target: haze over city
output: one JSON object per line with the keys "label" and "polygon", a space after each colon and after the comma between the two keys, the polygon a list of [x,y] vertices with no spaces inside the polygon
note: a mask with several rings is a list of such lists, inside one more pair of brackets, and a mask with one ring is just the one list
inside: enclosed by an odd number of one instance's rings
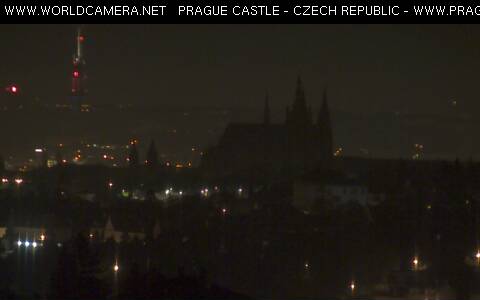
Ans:
{"label": "haze over city", "polygon": [[468,25],[47,25],[8,25],[0,27],[5,44],[0,50],[2,65],[0,73],[0,266],[0,298],[25,299],[181,299],[190,298],[255,299],[333,299],[476,299],[480,297],[480,171],[479,156],[476,75],[480,60],[479,27]]}

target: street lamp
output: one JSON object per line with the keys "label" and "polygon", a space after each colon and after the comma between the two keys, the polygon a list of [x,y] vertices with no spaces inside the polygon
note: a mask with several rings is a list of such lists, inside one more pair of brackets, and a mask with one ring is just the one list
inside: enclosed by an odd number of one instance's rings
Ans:
{"label": "street lamp", "polygon": [[419,262],[418,257],[414,257],[413,262],[413,266],[414,270],[417,270],[418,268]]}

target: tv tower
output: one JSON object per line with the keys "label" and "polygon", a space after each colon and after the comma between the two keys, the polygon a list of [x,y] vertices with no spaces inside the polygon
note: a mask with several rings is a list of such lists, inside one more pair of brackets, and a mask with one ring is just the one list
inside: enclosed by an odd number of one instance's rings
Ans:
{"label": "tv tower", "polygon": [[86,93],[86,77],[85,67],[86,63],[84,57],[83,49],[83,45],[85,41],[85,37],[82,33],[81,26],[77,30],[75,51],[73,55],[72,85],[71,88],[71,99],[72,109],[81,110],[82,105],[84,97]]}

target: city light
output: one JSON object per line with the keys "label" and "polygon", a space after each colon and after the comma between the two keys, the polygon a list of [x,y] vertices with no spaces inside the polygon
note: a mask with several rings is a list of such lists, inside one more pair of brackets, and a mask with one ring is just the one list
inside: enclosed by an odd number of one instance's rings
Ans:
{"label": "city light", "polygon": [[20,246],[18,247],[22,246],[22,243],[19,239],[17,242],[17,246]]}
{"label": "city light", "polygon": [[23,179],[19,178],[17,178],[14,180],[17,185],[19,185],[23,183]]}
{"label": "city light", "polygon": [[208,190],[209,192],[208,188],[205,188],[201,190],[201,194],[205,197],[209,196],[208,195]]}
{"label": "city light", "polygon": [[113,182],[109,181],[108,183],[108,187],[111,188],[113,187]]}
{"label": "city light", "polygon": [[355,289],[355,283],[353,280],[350,285],[350,288],[352,292],[353,293]]}
{"label": "city light", "polygon": [[37,247],[37,243],[35,241],[33,242],[32,243],[33,248],[36,248]]}
{"label": "city light", "polygon": [[24,243],[26,247],[29,247],[30,246],[30,242],[26,241]]}
{"label": "city light", "polygon": [[418,269],[419,261],[417,257],[414,257],[413,262],[413,266],[414,270],[417,270]]}
{"label": "city light", "polygon": [[45,235],[43,234],[40,235],[40,240],[43,241],[45,240]]}
{"label": "city light", "polygon": [[343,150],[342,146],[341,148],[340,146],[338,149],[337,148],[333,154],[335,156],[340,156],[342,154]]}
{"label": "city light", "polygon": [[118,264],[116,262],[115,265],[113,267],[114,272],[118,272],[119,268]]}
{"label": "city light", "polygon": [[7,86],[5,89],[8,93],[15,94],[17,94],[19,90],[19,88],[15,85],[9,85],[11,86]]}
{"label": "city light", "polygon": [[43,151],[43,149],[39,148],[35,149],[35,152],[40,153],[44,152]]}
{"label": "city light", "polygon": [[9,181],[7,178],[2,178],[2,183],[7,184]]}

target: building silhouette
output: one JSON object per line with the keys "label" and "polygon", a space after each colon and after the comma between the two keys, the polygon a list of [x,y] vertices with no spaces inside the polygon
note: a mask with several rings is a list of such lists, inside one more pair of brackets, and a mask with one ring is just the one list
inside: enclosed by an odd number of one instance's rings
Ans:
{"label": "building silhouette", "polygon": [[217,145],[207,150],[202,160],[202,167],[206,175],[215,177],[222,176],[280,176],[301,174],[313,169],[330,167],[333,152],[332,147],[333,142],[331,122],[326,89],[324,93],[321,108],[315,118],[311,106],[307,104],[305,93],[301,78],[298,76],[294,100],[292,105],[287,106],[285,122],[281,123],[271,123],[271,117],[269,99],[268,94],[265,99],[263,118],[263,123],[232,123],[227,126]]}

